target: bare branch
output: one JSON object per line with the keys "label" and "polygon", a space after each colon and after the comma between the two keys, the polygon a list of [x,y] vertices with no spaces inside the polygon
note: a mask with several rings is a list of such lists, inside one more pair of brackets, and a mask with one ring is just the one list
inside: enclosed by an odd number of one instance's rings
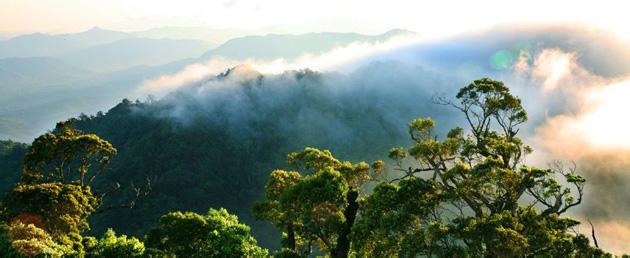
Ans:
{"label": "bare branch", "polygon": [[590,225],[592,230],[591,229],[592,239],[593,237],[594,244],[598,249],[599,247],[598,242],[596,237],[595,230],[593,224],[590,219],[587,219],[587,220]]}

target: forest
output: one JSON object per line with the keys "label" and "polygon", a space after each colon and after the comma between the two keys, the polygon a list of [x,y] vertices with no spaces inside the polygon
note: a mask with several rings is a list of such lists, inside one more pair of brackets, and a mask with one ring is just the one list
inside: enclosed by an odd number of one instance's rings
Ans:
{"label": "forest", "polygon": [[[341,257],[613,257],[597,245],[595,231],[587,236],[574,229],[583,223],[566,215],[582,203],[587,178],[580,175],[578,164],[556,161],[545,167],[528,166],[525,160],[534,150],[519,137],[519,130],[527,123],[528,115],[521,102],[503,82],[487,78],[476,80],[447,96],[416,100],[421,113],[415,118],[399,117],[385,108],[372,108],[376,100],[358,100],[340,93],[334,98],[327,98],[318,82],[322,76],[309,70],[280,75],[298,82],[297,89],[288,93],[280,103],[271,103],[260,97],[273,91],[259,74],[254,74],[238,88],[257,112],[248,117],[234,117],[240,107],[225,103],[213,107],[211,113],[195,110],[204,101],[188,98],[182,91],[159,100],[135,101],[124,100],[105,114],[85,115],[58,123],[55,129],[38,137],[29,145],[7,141],[0,142],[3,199],[1,205],[0,253],[8,257],[302,257],[315,255]],[[172,100],[182,98],[197,104],[181,107]],[[430,118],[437,115],[449,117],[446,123]],[[425,106],[440,106],[434,113],[425,112]],[[229,79],[232,69],[214,80]],[[304,117],[304,112],[318,115],[317,119]]]}

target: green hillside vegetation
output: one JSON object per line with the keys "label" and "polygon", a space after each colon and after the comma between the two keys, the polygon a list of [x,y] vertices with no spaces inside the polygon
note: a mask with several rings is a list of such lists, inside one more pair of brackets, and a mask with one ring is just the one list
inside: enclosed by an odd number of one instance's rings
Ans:
{"label": "green hillside vegetation", "polygon": [[[339,148],[339,152],[307,147],[297,152],[286,151],[306,142],[293,135],[280,135],[272,120],[251,125],[255,133],[231,132],[206,122],[187,127],[168,119],[154,119],[168,109],[157,104],[125,101],[107,113],[60,122],[54,130],[38,137],[25,151],[20,179],[7,193],[1,203],[0,251],[7,257],[57,256],[112,257],[235,257],[250,256],[302,257],[319,250],[331,257],[431,256],[444,257],[598,257],[611,255],[589,243],[589,239],[573,229],[581,223],[564,215],[582,202],[586,180],[573,168],[560,164],[547,168],[528,167],[523,161],[533,150],[517,136],[520,128],[528,119],[518,97],[513,96],[502,82],[482,78],[461,89],[454,100],[440,99],[439,103],[462,112],[464,128],[452,128],[444,137],[438,135],[435,121],[429,118],[412,119],[407,126],[411,147],[396,147],[401,143],[381,138],[392,150],[373,157],[358,150]],[[27,146],[2,141],[1,158],[17,155]],[[257,244],[262,239],[277,242],[271,253]],[[281,239],[264,229],[269,221],[281,231]],[[256,235],[231,212],[237,213],[259,230]],[[289,153],[286,165],[276,161],[278,152]],[[114,230],[89,230],[112,226],[118,232],[130,232],[135,236],[117,235]],[[339,108],[340,117],[352,117],[350,111]],[[382,136],[356,131],[362,138]],[[339,160],[343,155],[359,162]],[[389,156],[388,163],[376,159]]]}

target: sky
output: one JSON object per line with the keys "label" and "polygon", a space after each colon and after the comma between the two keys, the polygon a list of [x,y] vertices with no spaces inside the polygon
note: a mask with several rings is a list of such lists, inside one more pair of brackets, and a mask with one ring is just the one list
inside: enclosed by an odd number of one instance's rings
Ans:
{"label": "sky", "polygon": [[413,1],[397,0],[381,1],[359,0],[321,0],[317,1],[287,0],[220,0],[216,1],[192,0],[167,1],[163,0],[107,0],[0,0],[0,35],[11,36],[28,33],[41,32],[54,34],[84,31],[95,26],[122,31],[134,31],[166,26],[198,26],[219,29],[240,29],[253,30],[269,28],[280,28],[287,33],[300,33],[316,31],[350,31],[364,33],[379,33],[392,28],[403,28],[416,31],[426,36],[442,36],[491,27],[499,24],[542,23],[552,23],[583,24],[607,30],[619,36],[630,38],[630,34],[624,1],[605,0],[595,1],[548,1],[544,0],[512,1],[490,0],[468,1],[443,0],[439,1]]}

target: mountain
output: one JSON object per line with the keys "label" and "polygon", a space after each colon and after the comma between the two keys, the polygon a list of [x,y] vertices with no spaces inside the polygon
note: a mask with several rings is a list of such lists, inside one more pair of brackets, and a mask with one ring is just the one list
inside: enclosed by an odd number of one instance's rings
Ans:
{"label": "mountain", "polygon": [[196,40],[207,42],[209,44],[209,48],[214,48],[233,38],[240,37],[250,34],[252,32],[234,29],[212,29],[204,27],[179,27],[169,26],[167,27],[163,27],[155,28],[143,31],[133,32],[131,33],[137,37],[157,39]]}
{"label": "mountain", "polygon": [[[0,139],[9,139],[24,141],[28,141],[51,126],[51,119],[63,119],[71,115],[78,115],[73,112],[65,112],[57,113],[58,110],[76,109],[85,106],[73,105],[78,101],[85,101],[85,100],[73,98],[76,94],[75,84],[83,78],[93,75],[89,71],[73,66],[56,59],[44,57],[33,57],[31,58],[12,58],[0,59]],[[69,91],[71,88],[75,91],[68,94],[60,95],[54,93],[61,91]],[[24,112],[30,110],[32,112]]]}
{"label": "mountain", "polygon": [[158,66],[141,66],[121,71],[105,74],[94,74],[86,73],[79,79],[68,81],[51,81],[47,83],[24,85],[17,87],[15,83],[8,87],[3,87],[4,84],[0,84],[0,89],[8,93],[0,95],[0,139],[10,139],[29,142],[35,137],[54,126],[56,122],[62,120],[85,113],[92,114],[109,108],[117,102],[126,97],[135,97],[143,98],[147,97],[136,93],[136,86],[147,78],[152,78],[164,74],[175,73],[194,60],[180,60],[180,61]]}
{"label": "mountain", "polygon": [[[95,215],[90,225],[98,233],[111,226],[129,234],[140,235],[157,221],[159,215],[172,210],[190,210],[200,212],[212,207],[224,207],[238,215],[240,220],[252,226],[254,233],[263,246],[276,247],[278,235],[269,223],[254,220],[251,211],[253,202],[262,198],[263,188],[269,172],[278,167],[283,167],[287,153],[308,146],[312,146],[330,149],[340,156],[351,160],[383,158],[393,145],[404,144],[406,137],[405,122],[419,112],[425,113],[436,108],[430,101],[430,95],[423,93],[434,84],[432,76],[419,69],[413,69],[403,72],[414,78],[413,85],[391,83],[392,87],[408,87],[406,98],[398,91],[379,90],[379,80],[366,84],[361,81],[371,79],[372,69],[391,72],[400,68],[394,64],[383,64],[371,67],[348,77],[306,71],[291,71],[275,76],[264,76],[242,65],[215,78],[172,93],[157,101],[141,102],[124,101],[104,114],[82,117],[74,121],[79,130],[97,134],[111,142],[120,151],[113,160],[107,179],[99,183],[96,187],[106,187],[114,181],[139,183],[150,177],[153,191],[133,209],[121,209]],[[129,194],[123,191],[107,200],[116,203],[124,199]],[[333,90],[344,84],[353,86],[337,91]],[[444,112],[435,111],[436,116]]]}
{"label": "mountain", "polygon": [[[65,35],[66,40],[62,43],[74,42],[72,46],[97,44],[89,47],[66,51],[62,54],[56,54],[52,57],[8,58],[0,61],[0,98],[0,129],[0,138],[10,138],[15,140],[28,141],[54,125],[57,121],[84,113],[94,113],[108,108],[124,97],[146,98],[135,93],[137,85],[146,79],[177,72],[187,65],[199,61],[194,58],[200,56],[208,47],[208,42],[193,40],[160,39],[142,38],[96,28],[83,33]],[[347,42],[352,39],[379,38],[354,34],[321,33],[320,38],[335,37],[345,39],[337,42]],[[293,47],[295,53],[312,51],[315,46],[309,45],[301,49]],[[58,41],[61,36],[40,35],[41,37]],[[17,38],[13,40],[25,40],[34,35]],[[91,43],[87,41],[91,34],[96,39]],[[231,42],[221,49],[229,49]],[[310,34],[306,38],[312,37],[317,34]],[[387,38],[393,35],[382,35]],[[397,34],[403,32],[391,32]]]}
{"label": "mountain", "polygon": [[[394,63],[382,63],[366,67],[352,75],[324,74],[311,71],[291,71],[278,75],[263,75],[245,66],[238,66],[216,77],[176,91],[160,99],[143,102],[123,101],[107,112],[91,116],[81,116],[74,121],[77,128],[88,133],[95,133],[112,143],[118,150],[118,155],[111,161],[111,169],[94,188],[106,188],[116,181],[124,185],[132,182],[139,184],[150,177],[153,191],[132,209],[120,209],[94,215],[90,224],[96,235],[111,227],[120,232],[139,236],[158,221],[160,214],[174,210],[204,211],[211,207],[224,207],[238,215],[239,219],[251,226],[256,237],[264,247],[277,247],[278,234],[271,224],[253,219],[250,205],[263,197],[263,188],[270,171],[283,166],[287,153],[309,146],[331,149],[337,156],[351,160],[383,158],[392,146],[406,144],[406,122],[419,113],[425,114],[432,110],[439,121],[448,114],[431,104],[430,88],[438,82],[435,76],[418,68],[402,67]],[[126,199],[129,193],[124,188],[120,193],[110,196],[107,202],[116,203]],[[382,81],[388,81],[393,90],[381,88]]]}
{"label": "mountain", "polygon": [[209,48],[209,44],[203,41],[190,40],[157,39],[137,38],[129,38],[116,41],[110,43],[102,44],[71,52],[59,56],[57,57],[71,64],[91,70],[100,73],[106,73],[119,70],[122,70],[136,66],[157,66],[189,58],[196,58]]}
{"label": "mountain", "polygon": [[218,47],[207,52],[202,57],[202,59],[207,59],[218,56],[241,60],[249,58],[268,60],[280,58],[293,59],[307,53],[312,54],[319,54],[331,50],[336,47],[344,46],[354,42],[381,42],[397,36],[410,35],[415,33],[405,30],[392,30],[383,34],[374,36],[355,33],[338,33],[328,32],[301,34],[303,35],[270,34],[262,36],[249,36],[232,39]]}
{"label": "mountain", "polygon": [[[4,101],[14,98],[18,95],[25,95],[36,92],[46,92],[54,90],[58,88],[57,86],[91,75],[89,71],[67,63],[57,59],[45,57],[32,57],[28,58],[10,58],[0,59],[0,90],[0,102],[4,103]],[[7,104],[0,106],[0,113],[7,108]]]}
{"label": "mountain", "polygon": [[0,41],[0,58],[17,57],[27,57],[50,56],[58,55],[66,52],[103,44],[109,43],[126,38],[133,37],[128,33],[106,30],[96,27],[87,31],[79,33],[53,35],[38,33],[15,37],[5,41]]}

